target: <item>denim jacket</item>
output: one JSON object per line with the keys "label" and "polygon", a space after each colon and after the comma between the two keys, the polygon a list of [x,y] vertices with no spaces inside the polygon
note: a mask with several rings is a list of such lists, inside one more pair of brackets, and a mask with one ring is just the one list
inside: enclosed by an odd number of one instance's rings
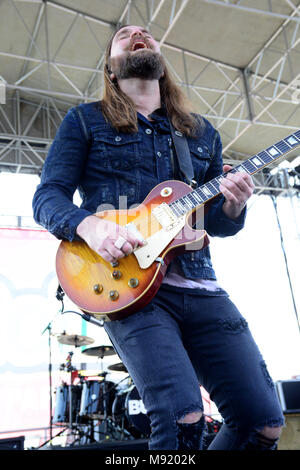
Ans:
{"label": "denim jacket", "polygon": [[[33,211],[36,222],[41,225],[59,239],[77,240],[76,228],[85,217],[106,208],[123,209],[142,203],[152,188],[162,181],[179,178],[178,164],[172,141],[169,122],[163,108],[155,111],[151,116],[151,122],[138,113],[138,132],[133,134],[117,132],[104,118],[99,102],[82,104],[70,109],[60,126],[52,144],[42,170],[41,181],[36,190],[33,200]],[[197,137],[187,138],[193,163],[195,179],[201,185],[222,173],[222,146],[219,134],[207,120],[203,120],[203,128]],[[228,218],[221,209],[225,199],[220,195],[214,199],[205,218],[204,228],[210,236],[224,237],[234,235],[244,226],[246,210],[235,220]],[[189,278],[216,279],[210,256],[209,246],[196,252],[185,252],[176,259],[184,275]],[[78,208],[73,202],[73,196],[77,188],[82,199],[82,204]]]}

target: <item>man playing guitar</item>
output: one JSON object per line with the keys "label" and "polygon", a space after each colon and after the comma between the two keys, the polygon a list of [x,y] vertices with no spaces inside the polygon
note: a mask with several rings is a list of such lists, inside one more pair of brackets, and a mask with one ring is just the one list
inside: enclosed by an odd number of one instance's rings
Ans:
{"label": "man playing guitar", "polygon": [[[125,226],[94,215],[101,209],[118,206],[125,198],[127,206],[139,205],[154,187],[163,181],[183,179],[171,134],[171,124],[187,140],[197,183],[201,184],[231,169],[222,163],[222,146],[219,134],[208,121],[192,112],[182,93],[170,76],[158,44],[147,30],[138,26],[124,26],[117,30],[108,45],[104,73],[104,96],[100,102],[79,105],[69,110],[60,127],[47,157],[33,203],[35,220],[60,239],[83,242],[109,265],[116,266],[146,244],[144,240]],[[205,422],[199,384],[206,389],[224,419],[224,423],[208,449],[275,449],[284,420],[272,380],[246,322],[225,291],[218,285],[210,257],[209,247],[193,251],[186,250],[172,261],[158,291],[152,300],[137,312],[123,319],[105,322],[104,327],[113,345],[133,379],[151,420],[150,450],[196,450],[202,448]],[[209,236],[233,236],[244,227],[247,201],[253,192],[254,187],[250,174],[237,172],[222,179],[219,196],[214,199],[203,217],[203,227]],[[79,209],[71,200],[76,188],[84,201]]]}

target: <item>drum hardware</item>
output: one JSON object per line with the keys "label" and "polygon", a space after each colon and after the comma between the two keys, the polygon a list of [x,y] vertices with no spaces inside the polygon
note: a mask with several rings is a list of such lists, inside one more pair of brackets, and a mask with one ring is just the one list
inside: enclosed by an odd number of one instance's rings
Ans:
{"label": "drum hardware", "polygon": [[[107,441],[107,439],[117,440],[124,439],[135,439],[124,427],[120,427],[119,422],[117,423],[113,418],[112,414],[113,404],[118,394],[117,389],[121,383],[129,379],[129,375],[116,383],[114,383],[107,381],[104,382],[109,385],[107,385],[106,389],[103,389],[103,399],[102,404],[104,412],[101,416],[97,414],[87,417],[87,420],[91,420],[96,419],[96,423],[94,428],[96,428],[95,433],[104,438],[99,442]],[[106,379],[107,371],[104,374],[104,379]],[[84,403],[87,400],[83,398],[82,402]],[[82,403],[82,407],[84,406]]]}
{"label": "drum hardware", "polygon": [[[64,384],[57,389],[58,394],[56,397],[57,401],[55,409],[55,413],[53,419],[53,424],[59,424],[61,418],[65,418],[65,422],[67,422],[67,417],[63,413],[68,413],[68,429],[71,429],[71,435],[76,428],[80,403],[82,390],[81,391],[82,385],[74,385],[74,372],[77,372],[72,363],[73,352],[71,351],[67,356],[65,364],[61,364],[61,370],[65,370],[70,373],[69,385]],[[85,345],[94,343],[94,339],[86,336],[78,335],[67,335],[65,331],[57,337],[58,342],[65,345],[70,345],[76,348]],[[64,412],[60,409],[61,399]],[[56,414],[58,409],[58,415]]]}
{"label": "drum hardware", "polygon": [[116,425],[119,425],[123,432],[123,437],[128,436],[128,434],[134,438],[138,438],[149,437],[151,431],[150,420],[147,415],[147,412],[137,390],[135,385],[133,385],[127,389],[121,391],[117,394],[112,407],[112,416]]}
{"label": "drum hardware", "polygon": [[[48,323],[48,324],[42,332],[42,336],[47,330],[48,332],[48,339],[49,361],[48,367],[49,375],[49,417],[50,437],[49,442],[51,443],[52,442],[53,434],[53,430],[52,409],[52,344],[51,340],[52,334],[52,322],[54,321],[55,317]],[[58,315],[57,313],[56,316]]]}
{"label": "drum hardware", "polygon": [[96,419],[102,421],[104,425],[104,432],[107,436],[109,425],[110,412],[116,393],[116,388],[118,384],[106,380],[107,372],[101,374],[103,380],[88,380],[83,383],[81,403],[79,414],[82,420],[91,420]]}
{"label": "drum hardware", "polygon": [[57,339],[59,343],[67,345],[71,345],[77,347],[83,346],[94,343],[94,339],[90,338],[86,336],[78,335],[68,335],[64,332],[63,334],[59,335]]}
{"label": "drum hardware", "polygon": [[[59,432],[56,436],[60,435],[71,428],[71,434],[75,431],[73,420],[76,420],[80,392],[78,386],[76,386],[76,392],[72,381],[73,374],[75,369],[72,365],[72,358],[73,352],[69,353],[64,364],[61,365],[61,370],[66,369],[71,375],[71,385],[64,384],[56,390],[56,397],[57,403],[54,416],[53,413],[53,400],[52,377],[52,336],[57,336],[52,333],[52,324],[58,314],[48,323],[48,324],[41,334],[43,335],[47,330],[48,332],[49,364],[49,404],[50,438],[38,447],[41,448],[49,442],[52,447],[53,433],[53,424],[61,420],[61,426],[65,426],[63,430]],[[67,335],[65,332],[57,338],[60,343],[72,345],[76,347],[85,340],[85,344],[90,344],[94,341],[90,338],[88,339],[75,335]],[[75,399],[77,404],[73,403]],[[69,401],[69,408],[67,405]]]}
{"label": "drum hardware", "polygon": [[[73,353],[71,350],[68,355],[64,364],[61,365],[60,370],[66,370],[70,375],[69,384],[64,383],[56,389],[56,404],[53,419],[53,424],[67,424],[67,428],[73,431],[74,425],[78,424],[77,419],[80,403],[82,390],[82,383],[74,385],[74,377],[77,372],[75,367],[72,364],[72,359]],[[78,344],[78,341],[77,335],[65,335],[64,333],[62,342],[59,336],[58,341],[64,344]],[[82,343],[82,338],[78,340]]]}
{"label": "drum hardware", "polygon": [[99,358],[102,359],[106,356],[115,355],[116,353],[113,347],[111,346],[97,346],[93,347],[87,348],[82,351],[83,354],[90,356],[94,356]]}
{"label": "drum hardware", "polygon": [[73,351],[69,352],[67,357],[65,363],[60,364],[59,370],[63,371],[72,372],[76,370],[72,365],[72,361]]}
{"label": "drum hardware", "polygon": [[91,377],[95,378],[99,377],[100,378],[107,374],[107,372],[105,371],[99,371],[101,372],[94,370],[81,370],[79,371],[78,372],[78,378],[79,376],[80,380],[84,380],[87,377]]}
{"label": "drum hardware", "polygon": [[[72,313],[80,316],[84,320],[101,327],[105,324],[103,320],[99,320],[89,315],[82,312],[72,311],[64,311],[64,305],[63,298],[65,294],[62,288],[59,283],[56,293],[56,299],[61,302],[62,306],[61,308],[54,316],[41,333],[42,335],[48,332],[49,366],[48,364],[49,378],[49,418],[50,438],[39,446],[40,449],[49,442],[52,447],[53,431],[53,403],[52,396],[53,398],[52,379],[52,344],[51,339],[53,335],[52,330],[52,324],[57,317],[62,314],[68,313]],[[73,340],[71,345],[76,347],[93,343],[95,341],[89,338],[77,335],[73,335]],[[59,342],[66,345],[63,341],[67,339],[64,331],[64,334],[59,337]],[[69,428],[67,427],[57,434],[57,436],[65,432]],[[69,418],[72,417],[72,411],[70,409]],[[72,381],[72,377],[73,371],[71,371],[71,383]],[[82,342],[86,339],[88,342]],[[72,396],[72,388],[70,393]],[[71,341],[70,337],[68,341]],[[72,400],[70,402],[72,405]]]}
{"label": "drum hardware", "polygon": [[108,367],[109,370],[114,371],[120,372],[124,372],[128,373],[126,366],[121,362],[119,363],[113,364],[109,366]]}
{"label": "drum hardware", "polygon": [[85,348],[82,352],[83,354],[89,356],[96,357],[101,360],[100,365],[100,369],[102,370],[104,369],[103,364],[103,359],[108,356],[115,355],[116,353],[113,347],[109,345],[99,345],[101,346],[96,346],[88,348]]}
{"label": "drum hardware", "polygon": [[[140,398],[135,385],[127,386],[122,390],[118,390],[120,383],[130,379],[129,374],[120,381],[116,383],[110,382],[107,378],[108,372],[102,372],[91,380],[90,377],[86,377],[79,374],[80,383],[72,386],[64,384],[57,388],[56,395],[56,405],[53,422],[59,425],[67,425],[66,430],[70,430],[70,437],[75,439],[68,445],[75,445],[79,443],[86,443],[97,442],[95,438],[97,436],[98,442],[105,442],[109,439],[114,440],[133,440],[148,437],[150,433],[150,421],[146,414],[146,410]],[[72,395],[72,416],[70,412],[70,401]]]}
{"label": "drum hardware", "polygon": [[[73,352],[69,352],[64,362],[61,366],[61,370],[66,370],[70,375],[70,380],[56,388],[56,406],[53,414],[52,407],[52,385],[51,337],[55,336],[59,343],[77,347],[92,344],[94,340],[85,336],[75,335],[67,335],[65,331],[59,335],[52,335],[52,322],[50,322],[42,333],[49,332],[49,372],[50,394],[50,439],[46,441],[52,445],[53,435],[53,424],[65,428],[56,435],[67,433],[67,437],[74,441],[65,445],[75,445],[83,439],[87,439],[88,442],[95,442],[95,426],[100,425],[101,433],[104,440],[111,439],[135,439],[135,435],[141,435],[141,432],[129,424],[127,416],[122,417],[113,412],[113,405],[120,393],[117,389],[120,383],[125,380],[129,381],[130,376],[128,375],[117,383],[111,382],[106,377],[109,372],[102,369],[94,376],[94,383],[98,383],[92,391],[91,384],[84,386],[88,381],[82,372],[78,372],[72,365]],[[106,356],[117,354],[112,346],[99,346],[86,348],[83,353],[90,356],[95,356],[102,359]],[[126,367],[121,363],[108,367],[110,371],[118,371],[127,372]],[[80,413],[84,405],[83,386],[90,397],[85,401],[88,413]],[[128,414],[128,406],[125,406],[124,414]],[[94,321],[98,326],[102,326],[102,322]],[[78,379],[79,383],[74,382],[74,377]],[[124,397],[128,396],[127,387]],[[85,319],[83,315],[78,313],[81,317]],[[95,397],[90,396],[95,392]],[[45,443],[39,447],[44,447]],[[117,402],[120,403],[120,397]]]}

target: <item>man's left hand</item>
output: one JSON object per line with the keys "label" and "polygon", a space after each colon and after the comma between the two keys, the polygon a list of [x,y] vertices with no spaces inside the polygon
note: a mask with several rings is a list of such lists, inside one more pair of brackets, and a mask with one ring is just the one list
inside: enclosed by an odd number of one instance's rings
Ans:
{"label": "man's left hand", "polygon": [[[250,175],[246,173],[242,172],[238,172],[233,174],[229,173],[226,177],[222,179],[220,186],[220,190],[225,197],[225,201],[223,205],[223,211],[229,218],[234,219],[238,218],[241,213],[246,205],[247,202],[253,193],[254,189],[254,184]],[[234,168],[228,165],[224,165],[223,169],[224,173]]]}

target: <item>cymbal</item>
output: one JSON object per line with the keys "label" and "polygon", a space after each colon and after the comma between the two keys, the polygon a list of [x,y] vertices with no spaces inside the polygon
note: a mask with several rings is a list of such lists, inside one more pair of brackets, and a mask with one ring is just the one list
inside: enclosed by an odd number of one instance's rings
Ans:
{"label": "cymbal", "polygon": [[108,365],[108,369],[113,371],[128,372],[127,369],[123,363],[122,362],[120,363],[113,364],[109,366]]}
{"label": "cymbal", "polygon": [[107,372],[105,371],[87,370],[82,370],[78,371],[78,376],[81,377],[98,377],[102,379],[103,377],[103,376],[107,375]]}
{"label": "cymbal", "polygon": [[86,348],[86,349],[82,351],[82,353],[90,356],[94,356],[102,358],[105,356],[108,356],[116,354],[116,353],[113,347],[111,346],[94,346],[96,347]]}
{"label": "cymbal", "polygon": [[62,334],[57,337],[59,343],[68,345],[72,345],[76,347],[92,344],[95,340],[91,338],[86,336],[78,335],[72,335]]}

